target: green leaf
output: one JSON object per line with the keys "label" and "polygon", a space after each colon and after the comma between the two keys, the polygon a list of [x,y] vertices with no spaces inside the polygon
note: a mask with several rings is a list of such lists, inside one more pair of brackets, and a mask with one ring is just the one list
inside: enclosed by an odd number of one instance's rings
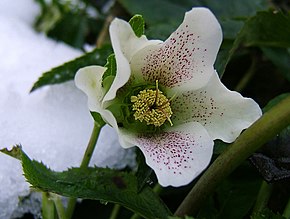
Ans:
{"label": "green leaf", "polygon": [[102,77],[102,85],[106,91],[108,91],[115,78],[117,70],[117,66],[115,56],[116,55],[112,54],[108,56],[107,61],[107,62],[104,67],[108,68],[107,69],[104,73]]}
{"label": "green leaf", "polygon": [[75,73],[76,75],[77,70],[83,67],[91,65],[99,65],[103,66],[106,62],[107,57],[112,51],[111,47],[107,46],[100,49],[96,49],[91,52],[87,53],[82,56],[75,59],[44,73],[34,84],[30,92],[34,91],[39,88],[47,85],[58,84],[74,79]]}
{"label": "green leaf", "polygon": [[137,37],[142,37],[140,36],[144,35],[145,29],[145,23],[143,17],[140,15],[135,15],[130,19],[129,23],[131,26],[134,32]]}
{"label": "green leaf", "polygon": [[212,11],[218,19],[222,26],[224,37],[227,39],[235,39],[236,35],[243,25],[243,20],[245,20],[249,17],[255,15],[256,11],[267,10],[270,6],[270,2],[263,0],[245,0],[241,1],[223,0],[216,1],[208,0],[178,0],[180,1],[172,0],[161,0],[157,1],[153,0],[140,1],[130,0],[118,0],[122,5],[131,15],[136,14],[142,14],[148,26],[147,35],[156,39],[156,38],[164,40],[180,25],[186,11],[188,11],[193,7],[206,7],[212,10]]}
{"label": "green leaf", "polygon": [[36,30],[42,32],[46,33],[53,29],[56,24],[61,20],[62,16],[61,10],[60,10],[59,6],[54,4],[48,5],[47,6],[45,2],[38,2],[42,7],[41,6],[42,11],[38,17],[37,18],[34,26]]}
{"label": "green leaf", "polygon": [[246,21],[243,27],[237,36],[235,40],[230,49],[227,47],[222,57],[216,65],[218,66],[218,71],[221,76],[223,75],[226,66],[236,50],[242,45],[247,47],[254,46],[261,46],[284,47],[290,47],[290,15],[288,14],[286,15],[280,12],[275,12],[269,11],[267,12],[258,12],[257,15],[252,17]]}
{"label": "green leaf", "polygon": [[[250,157],[250,161],[252,162],[266,182],[271,183],[290,178],[290,165],[289,167],[290,153],[289,147],[290,143],[290,125],[284,129],[278,134],[270,141],[265,144],[261,149],[256,152]],[[263,108],[263,112],[265,113],[285,98],[289,97],[290,93],[285,93],[274,98]]]}
{"label": "green leaf", "polygon": [[262,47],[261,49],[266,57],[272,61],[273,64],[277,66],[277,67],[289,82],[290,80],[290,48],[284,48],[266,47]]}
{"label": "green leaf", "polygon": [[21,160],[21,145],[17,145],[15,146],[10,150],[9,150],[6,148],[1,149],[0,151],[5,154],[10,156],[16,159]]}
{"label": "green leaf", "polygon": [[215,15],[218,19],[222,26],[223,34],[225,39],[234,39],[242,27],[246,19],[250,17],[255,15],[257,11],[267,10],[270,6],[269,2],[264,0],[245,0],[241,1],[223,0],[216,1],[208,0],[199,0],[194,6],[203,6],[207,7],[212,10]]}
{"label": "green leaf", "polygon": [[175,216],[169,216],[168,219],[195,219],[195,218],[187,216],[183,217],[183,218]]}
{"label": "green leaf", "polygon": [[256,213],[249,218],[254,219],[287,219],[279,214],[276,214],[271,211],[272,210],[266,209],[261,212]]}
{"label": "green leaf", "polygon": [[[76,4],[69,1],[43,1],[37,0],[41,7],[41,12],[37,19],[35,23],[35,29],[41,32],[45,33],[50,37],[64,42],[68,44],[77,48],[82,48],[86,42],[93,43],[95,40],[103,25],[104,21],[104,16],[92,16],[92,12],[96,12],[97,9],[90,7],[90,3],[86,3],[86,8],[81,4]],[[89,13],[88,8],[91,8]]]}
{"label": "green leaf", "polygon": [[261,180],[256,174],[256,173],[250,165],[246,163],[244,163],[228,178],[223,181],[217,188],[215,193],[210,197],[205,205],[201,208],[197,218],[208,218],[223,219],[242,218],[246,218],[246,216],[252,207],[256,199],[260,186]]}
{"label": "green leaf", "polygon": [[286,47],[290,47],[290,14],[284,14],[281,12],[271,11],[266,12],[258,12],[256,16],[253,17],[247,21],[239,36],[246,46],[263,46]]}
{"label": "green leaf", "polygon": [[157,1],[153,0],[140,1],[130,0],[118,0],[121,4],[131,15],[138,14],[142,14],[146,23],[148,27],[148,31],[146,31],[146,35],[155,39],[166,39],[177,27],[181,22],[185,12],[189,9],[179,5],[170,2],[165,0],[161,0]]}
{"label": "green leaf", "polygon": [[235,51],[241,43],[240,39],[233,45],[233,41],[236,37],[237,34],[243,26],[245,20],[251,16],[255,15],[256,11],[261,10],[265,10],[269,8],[270,4],[263,0],[251,0],[239,1],[223,0],[219,1],[203,0],[196,1],[186,0],[174,1],[176,0],[161,0],[157,2],[153,0],[142,1],[126,0],[119,0],[123,7],[126,8],[129,13],[134,14],[138,13],[143,15],[148,28],[146,32],[147,36],[155,39],[158,38],[164,40],[180,25],[184,16],[185,12],[190,10],[193,6],[201,6],[210,8],[218,19],[222,26],[224,38],[230,39],[230,43],[224,44],[219,53],[218,58],[215,64],[215,67],[220,75],[222,76],[228,62]]}
{"label": "green leaf", "polygon": [[166,218],[171,215],[170,211],[148,185],[143,190],[138,193],[136,177],[133,174],[105,168],[73,168],[63,172],[56,172],[49,169],[43,164],[36,161],[32,161],[22,150],[17,150],[20,151],[24,174],[28,182],[34,187],[43,191],[52,192],[60,195],[79,198],[99,200],[105,202],[111,202],[119,204],[137,213],[146,218]]}

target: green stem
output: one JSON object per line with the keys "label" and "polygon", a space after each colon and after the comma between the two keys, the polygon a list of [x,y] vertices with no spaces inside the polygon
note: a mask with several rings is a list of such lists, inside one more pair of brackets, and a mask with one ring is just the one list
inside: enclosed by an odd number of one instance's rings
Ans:
{"label": "green stem", "polygon": [[288,201],[288,202],[284,210],[283,215],[286,219],[290,219],[290,197]]}
{"label": "green stem", "polygon": [[140,219],[142,217],[140,215],[135,213],[130,219]]}
{"label": "green stem", "polygon": [[180,205],[175,213],[178,216],[191,215],[196,214],[206,199],[214,190],[218,184],[246,159],[260,147],[272,138],[290,124],[290,97],[287,97],[267,112],[250,127],[241,134],[234,143],[227,148],[213,163],[201,177]]}
{"label": "green stem", "polygon": [[[102,128],[104,124],[95,122],[94,125],[89,142],[87,146],[86,150],[81,163],[80,168],[84,169],[88,167],[97,142],[101,129]],[[76,198],[69,198],[68,202],[68,206],[66,212],[67,219],[73,218],[72,217],[75,207],[77,200]]]}
{"label": "green stem", "polygon": [[67,219],[71,219],[73,215],[77,200],[76,198],[69,198],[68,201],[68,205],[66,211]]}
{"label": "green stem", "polygon": [[45,219],[54,219],[55,217],[55,209],[54,202],[51,200],[50,195],[50,194],[46,192],[42,192],[42,218]]}
{"label": "green stem", "polygon": [[253,214],[256,213],[260,212],[266,207],[272,191],[272,185],[267,183],[268,182],[263,181],[260,188],[255,205],[253,209]]}
{"label": "green stem", "polygon": [[94,125],[94,127],[87,147],[85,153],[83,157],[82,164],[81,162],[80,168],[87,168],[91,159],[93,153],[99,136],[101,129],[103,126],[103,124],[100,124],[95,122]]}
{"label": "green stem", "polygon": [[51,194],[52,198],[52,200],[53,200],[58,214],[58,218],[61,219],[67,219],[66,214],[66,213],[65,209],[61,200],[61,197],[60,196],[55,194]]}
{"label": "green stem", "polygon": [[115,204],[111,214],[110,219],[116,219],[120,209],[120,205],[119,204]]}

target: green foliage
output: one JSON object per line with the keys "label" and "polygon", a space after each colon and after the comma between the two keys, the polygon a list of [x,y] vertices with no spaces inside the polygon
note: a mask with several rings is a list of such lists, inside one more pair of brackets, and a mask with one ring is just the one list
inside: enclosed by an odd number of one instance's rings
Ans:
{"label": "green foliage", "polygon": [[290,47],[290,14],[284,14],[281,12],[266,11],[268,12],[258,12],[257,15],[248,20],[242,30],[239,36],[245,45],[246,46],[267,46],[282,47],[282,48],[286,47]]}
{"label": "green foliage", "polygon": [[186,216],[182,218],[181,217],[173,216],[169,216],[168,219],[195,219],[192,217]]}
{"label": "green foliage", "polygon": [[107,63],[105,65],[106,69],[107,68],[102,77],[102,85],[106,91],[108,91],[115,78],[117,70],[117,66],[115,56],[114,54],[110,54],[107,59]]}
{"label": "green foliage", "polygon": [[217,17],[221,24],[223,30],[223,34],[225,39],[234,39],[239,31],[242,27],[246,19],[250,17],[255,15],[257,11],[266,10],[270,7],[269,2],[264,0],[245,0],[241,1],[223,0],[219,1],[205,0],[200,0],[193,6],[205,6],[211,9]]}
{"label": "green foliage", "polygon": [[22,150],[20,145],[16,145],[18,146],[14,147],[10,150],[9,150],[6,148],[1,149],[0,151],[5,154],[10,156],[16,159],[21,160],[22,156],[21,158],[21,150]]}
{"label": "green foliage", "polygon": [[199,213],[197,218],[211,218],[220,219],[245,218],[248,214],[256,199],[259,190],[260,184],[260,178],[255,175],[255,173],[251,167],[245,163],[232,174],[229,178],[225,180],[219,185],[214,194],[210,197],[205,205]]}
{"label": "green foliage", "polygon": [[43,74],[32,87],[31,92],[43,86],[62,83],[73,79],[78,69],[79,69],[86,66],[93,65],[104,65],[106,61],[105,61],[107,57],[111,52],[111,47],[107,46],[104,47],[100,49],[95,49],[91,52],[87,53],[80,57],[68,62],[49,71],[44,73]]}
{"label": "green foliage", "polygon": [[287,79],[289,82],[290,80],[290,48],[286,48],[268,47],[261,47],[261,49],[266,57],[273,62],[273,63]]}
{"label": "green foliage", "polygon": [[131,15],[138,14],[142,14],[147,25],[146,35],[149,37],[152,37],[156,39],[166,39],[176,28],[181,22],[185,12],[190,8],[188,7],[184,7],[180,5],[173,3],[169,1],[163,0],[158,1],[158,6],[156,5],[156,1],[152,0],[141,1],[127,0],[118,0],[122,5]]}
{"label": "green foliage", "polygon": [[[112,54],[108,56],[107,61],[107,62],[104,67],[108,68],[107,69],[104,74],[102,78],[102,85],[106,91],[108,91],[116,75],[117,70],[117,66],[115,56],[116,55]],[[131,26],[137,37],[141,37],[144,33],[145,27],[145,23],[143,17],[140,15],[136,15],[132,17],[129,22]]]}
{"label": "green foliage", "polygon": [[138,166],[138,170],[137,170],[136,174],[138,185],[138,191],[140,191],[148,184],[149,184],[154,181],[151,181],[150,177],[153,173],[153,170],[146,164],[144,155],[143,154],[138,148],[136,151],[136,153]]}
{"label": "green foliage", "polygon": [[[248,31],[244,29],[243,37],[240,36],[236,39],[238,33],[243,26],[245,20],[246,20],[250,17],[255,15],[256,11],[263,10],[267,10],[270,6],[269,2],[262,0],[255,0],[237,1],[225,0],[219,1],[201,0],[193,2],[189,0],[173,1],[175,0],[164,0],[158,1],[158,7],[156,7],[156,2],[153,0],[142,1],[126,0],[119,0],[123,7],[131,14],[142,14],[146,22],[148,28],[146,32],[148,37],[159,38],[165,40],[178,26],[182,21],[185,12],[189,10],[193,7],[201,6],[210,8],[218,19],[222,26],[224,38],[231,41],[224,42],[219,52],[215,66],[219,74],[222,76],[228,62],[240,44],[244,40],[248,41],[254,37],[251,37],[245,40],[245,36]],[[262,25],[262,23],[256,21],[257,25]],[[234,39],[237,43],[232,44]],[[256,33],[256,31],[249,30],[253,32]],[[246,25],[254,27],[249,24]],[[245,27],[248,29],[252,27]],[[261,30],[264,28],[257,28]]]}
{"label": "green foliage", "polygon": [[223,75],[226,66],[229,61],[236,50],[242,45],[248,47],[259,46],[284,47],[290,47],[290,14],[285,15],[280,12],[275,13],[271,11],[265,12],[258,12],[257,14],[246,21],[243,27],[237,36],[232,46],[227,48],[224,52],[223,59],[219,59],[219,63],[216,64],[217,69],[220,74]]}
{"label": "green foliage", "polygon": [[145,29],[145,23],[143,17],[140,15],[134,15],[129,21],[129,23],[134,31],[134,32],[137,37],[142,37],[140,36],[144,35]]}
{"label": "green foliage", "polygon": [[11,151],[11,155],[21,158],[24,174],[27,180],[33,187],[42,191],[55,193],[61,195],[71,197],[76,197],[86,199],[93,199],[105,202],[110,202],[117,203],[132,210],[146,218],[166,218],[171,215],[170,211],[153,191],[150,187],[146,186],[139,192],[138,191],[136,178],[133,174],[105,168],[72,168],[63,172],[56,172],[49,169],[43,164],[36,161],[32,160],[22,151],[20,147],[14,147]]}
{"label": "green foliage", "polygon": [[251,219],[286,219],[286,218],[279,214],[276,214],[271,211],[272,210],[266,209],[261,212],[256,213],[251,216]]}
{"label": "green foliage", "polygon": [[220,21],[223,29],[224,37],[228,39],[234,39],[236,35],[242,26],[244,20],[251,16],[255,15],[256,11],[263,10],[267,10],[270,6],[269,1],[259,0],[245,0],[241,1],[223,0],[219,1],[205,0],[199,0],[195,1],[187,0],[182,0],[178,1],[172,0],[162,0],[158,1],[158,7],[156,7],[156,1],[152,0],[141,1],[127,0],[118,0],[122,5],[131,15],[136,14],[142,14],[148,26],[147,35],[155,38],[166,39],[178,26],[181,22],[184,16],[184,13],[194,7],[199,7],[201,6],[210,8]]}
{"label": "green foliage", "polygon": [[290,95],[290,93],[284,93],[286,94],[282,94],[274,98],[270,101],[268,103],[263,109],[263,111],[264,113],[268,111],[273,107],[279,103],[281,101],[286,98]]}
{"label": "green foliage", "polygon": [[73,2],[69,1],[49,1],[37,0],[41,7],[41,12],[37,19],[35,23],[35,30],[46,33],[49,36],[58,40],[64,41],[66,43],[78,48],[83,48],[83,46],[86,42],[93,41],[90,43],[94,43],[95,39],[101,28],[104,20],[103,16],[94,17],[92,11],[97,14],[98,13],[98,9],[88,2],[84,3],[79,0]]}
{"label": "green foliage", "polygon": [[[126,0],[118,0],[125,10],[131,15],[138,13],[143,15],[146,21],[146,31],[148,38],[166,39],[178,26],[182,21],[185,12],[189,10],[194,6],[204,6],[210,8],[216,16],[221,24],[224,36],[224,40],[216,61],[215,67],[222,77],[229,61],[236,55],[238,50],[247,55],[253,57],[253,50],[258,51],[274,64],[290,82],[290,14],[270,10],[269,1],[261,0],[246,0],[242,1],[222,0],[218,1],[206,0],[161,0],[157,1],[151,0],[142,1]],[[138,170],[136,174],[96,167],[87,169],[73,168],[63,172],[54,172],[41,163],[31,160],[19,147],[15,147],[11,150],[1,149],[2,152],[22,161],[25,176],[34,188],[48,192],[52,192],[66,196],[117,203],[128,208],[146,218],[158,218],[181,219],[173,216],[164,204],[148,185],[151,181],[152,171],[146,164],[142,153],[137,153]],[[41,4],[42,12],[36,23],[36,28],[52,37],[56,38],[76,47],[81,48],[91,34],[94,42],[104,21],[104,17],[94,18],[88,16],[86,9],[72,7],[68,2],[54,1],[50,4],[43,0],[36,0]],[[242,165],[236,173],[222,182],[200,211],[197,218],[243,218],[249,215],[257,194],[260,181],[247,165]],[[107,68],[102,79],[102,85],[105,90],[109,89],[115,77],[117,69],[116,60],[111,47],[105,47],[93,51],[53,69],[43,74],[33,86],[31,92],[43,86],[61,83],[73,79],[78,69],[89,65],[103,65]],[[124,99],[116,101],[117,108],[112,110],[114,115],[126,125],[135,130],[144,129],[141,123],[126,121],[129,114],[127,103]],[[144,35],[145,23],[142,15],[134,15],[129,22],[137,37]],[[289,140],[289,127],[277,136],[273,151],[277,152],[279,145],[286,145]],[[279,214],[275,214],[269,210],[252,215],[250,219],[265,219],[269,218],[284,219]],[[221,154],[229,144],[216,140],[214,151],[215,155]],[[265,112],[289,94],[285,94],[274,99],[263,109]],[[91,112],[94,119],[101,126],[105,124],[99,113]],[[129,89],[132,95],[137,92],[134,87]],[[85,0],[87,6],[92,4],[90,0]],[[262,169],[270,173],[263,164]],[[184,219],[194,219],[187,215]],[[93,3],[100,4],[99,0]],[[100,6],[94,5],[95,9]],[[280,158],[290,158],[285,156]],[[172,201],[176,201],[174,196]]]}
{"label": "green foliage", "polygon": [[[290,177],[290,166],[289,168],[290,152],[289,148],[290,142],[290,125],[283,130],[273,139],[266,144],[257,152],[250,158],[251,161],[258,170],[266,182],[271,183],[278,181],[284,180]],[[266,113],[273,107],[279,103],[285,98],[289,97],[290,93],[286,93],[278,96],[274,98],[263,108],[263,112]]]}

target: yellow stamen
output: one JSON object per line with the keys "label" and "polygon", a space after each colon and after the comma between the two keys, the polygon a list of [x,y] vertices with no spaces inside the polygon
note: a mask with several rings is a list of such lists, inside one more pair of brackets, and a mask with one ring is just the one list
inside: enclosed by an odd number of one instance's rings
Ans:
{"label": "yellow stamen", "polygon": [[136,96],[131,96],[131,101],[133,104],[132,108],[134,112],[135,110],[134,116],[135,120],[144,121],[145,121],[147,125],[153,125],[157,127],[161,126],[167,119],[172,127],[173,124],[170,118],[173,113],[172,112],[170,105],[170,100],[159,90],[158,86],[158,82],[156,79],[156,90],[147,89],[140,91],[138,95]]}

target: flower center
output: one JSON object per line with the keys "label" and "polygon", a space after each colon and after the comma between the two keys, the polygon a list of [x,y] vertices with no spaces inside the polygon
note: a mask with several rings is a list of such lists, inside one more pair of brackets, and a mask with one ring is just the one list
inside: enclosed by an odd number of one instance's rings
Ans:
{"label": "flower center", "polygon": [[158,127],[165,123],[167,119],[171,125],[173,125],[170,119],[170,118],[173,113],[170,106],[170,101],[158,88],[158,81],[156,81],[156,90],[149,89],[145,89],[139,92],[140,93],[136,96],[131,96],[131,101],[133,104],[132,108],[134,112],[134,116],[135,120],[144,121],[145,121],[147,125],[153,125],[157,127]]}

